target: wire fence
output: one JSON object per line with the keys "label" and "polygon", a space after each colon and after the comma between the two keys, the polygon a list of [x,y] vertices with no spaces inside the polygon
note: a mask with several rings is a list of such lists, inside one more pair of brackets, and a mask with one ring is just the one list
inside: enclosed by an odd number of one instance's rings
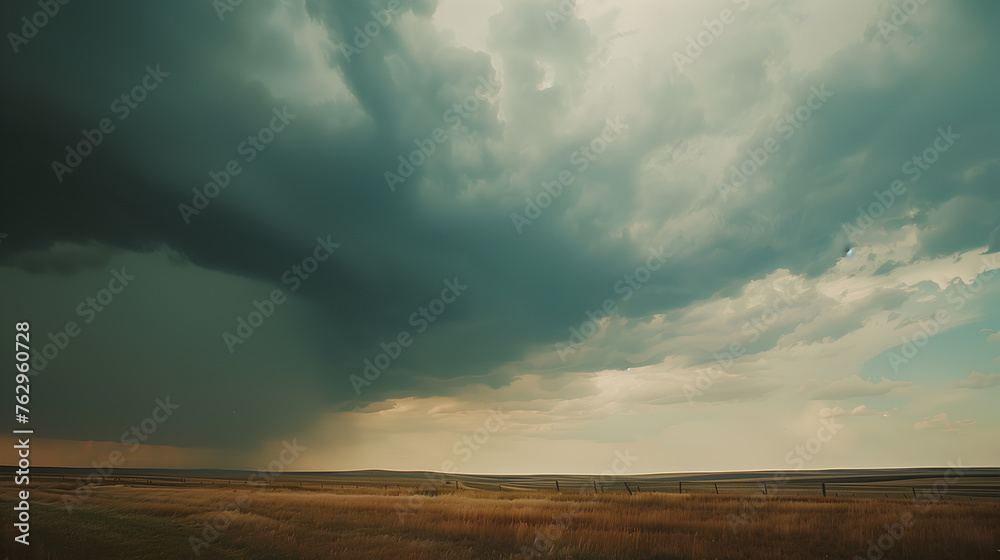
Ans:
{"label": "wire fence", "polygon": [[861,482],[839,479],[782,480],[771,477],[751,480],[679,480],[636,477],[592,478],[578,475],[546,478],[535,476],[517,477],[402,473],[398,476],[365,477],[318,474],[287,473],[265,479],[255,477],[250,472],[246,478],[224,478],[209,476],[180,476],[129,474],[113,475],[95,479],[83,473],[43,474],[33,476],[33,481],[58,487],[63,485],[189,487],[242,487],[315,491],[353,490],[366,492],[387,491],[433,494],[464,491],[548,493],[590,491],[597,493],[622,493],[637,495],[647,493],[798,496],[807,497],[908,499],[930,498],[965,501],[1000,501],[1000,477],[959,479],[943,485],[940,477]]}

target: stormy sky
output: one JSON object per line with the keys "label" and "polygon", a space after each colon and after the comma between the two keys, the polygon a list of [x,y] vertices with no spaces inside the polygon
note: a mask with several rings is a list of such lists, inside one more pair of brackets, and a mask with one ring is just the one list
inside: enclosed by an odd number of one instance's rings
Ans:
{"label": "stormy sky", "polygon": [[270,2],[179,0],[168,2],[71,2],[46,11],[38,2],[6,2],[0,10],[7,42],[0,57],[5,200],[0,209],[0,318],[12,337],[14,322],[30,321],[33,353],[32,418],[39,463],[82,467],[102,459],[167,398],[177,407],[127,455],[128,466],[260,468],[287,440],[308,448],[290,469],[439,469],[450,459],[462,472],[602,472],[616,450],[637,458],[631,472],[799,467],[787,455],[832,425],[835,435],[801,460],[805,468],[998,464],[1000,373],[1000,125],[999,6],[991,1],[645,0],[286,0]]}

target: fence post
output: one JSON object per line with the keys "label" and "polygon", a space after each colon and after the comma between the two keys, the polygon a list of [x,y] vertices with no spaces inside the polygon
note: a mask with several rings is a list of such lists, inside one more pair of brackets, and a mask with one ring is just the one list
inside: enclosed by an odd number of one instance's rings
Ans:
{"label": "fence post", "polygon": [[560,492],[560,488],[558,480],[555,480],[555,484],[557,492]]}
{"label": "fence post", "polygon": [[822,489],[822,493],[823,497],[827,497],[826,488],[825,482],[823,483],[821,483]]}
{"label": "fence post", "polygon": [[623,483],[630,496],[632,495],[632,491],[629,488],[626,481],[625,483],[623,480]]}
{"label": "fence post", "polygon": [[591,482],[593,482],[595,494],[599,493],[598,492],[596,481],[597,480],[595,480]]}
{"label": "fence post", "polygon": [[682,485],[682,481],[678,481],[678,485],[679,493],[683,493]]}
{"label": "fence post", "polygon": [[718,495],[719,493],[718,484],[716,483],[713,485],[715,486],[716,494]]}
{"label": "fence post", "polygon": [[763,484],[763,495],[767,495],[767,485],[765,481]]}

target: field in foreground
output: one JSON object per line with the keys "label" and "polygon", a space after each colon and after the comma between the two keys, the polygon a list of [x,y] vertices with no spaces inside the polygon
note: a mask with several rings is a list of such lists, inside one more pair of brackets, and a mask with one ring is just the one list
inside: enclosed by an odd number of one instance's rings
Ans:
{"label": "field in foreground", "polygon": [[[645,559],[804,559],[869,557],[869,549],[880,542],[889,550],[871,558],[1000,559],[1000,504],[995,502],[772,496],[646,493],[636,494],[569,491],[544,494],[517,491],[445,490],[424,496],[405,489],[360,487],[316,490],[205,486],[168,487],[107,484],[95,488],[69,512],[63,502],[76,485],[52,482],[32,489],[30,547],[17,546],[10,558],[76,559],[105,558],[139,559],[180,558],[231,559],[511,559],[518,558]],[[14,527],[4,522],[0,537],[4,556],[13,549]],[[9,514],[14,506],[14,488],[0,486],[0,508]]]}

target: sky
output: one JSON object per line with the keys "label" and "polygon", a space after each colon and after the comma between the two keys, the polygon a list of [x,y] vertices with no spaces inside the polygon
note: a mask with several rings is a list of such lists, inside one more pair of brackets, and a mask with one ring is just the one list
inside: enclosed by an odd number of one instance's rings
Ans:
{"label": "sky", "polygon": [[31,323],[31,415],[35,464],[88,467],[119,449],[127,467],[262,469],[290,444],[302,449],[289,470],[405,469],[492,473],[601,473],[625,455],[628,473],[1000,464],[1000,183],[997,4],[989,1],[643,0],[287,0],[268,2],[180,1],[68,3],[51,16],[33,2],[6,2],[0,10],[8,44],[2,50],[5,202],[0,209],[0,324]]}

